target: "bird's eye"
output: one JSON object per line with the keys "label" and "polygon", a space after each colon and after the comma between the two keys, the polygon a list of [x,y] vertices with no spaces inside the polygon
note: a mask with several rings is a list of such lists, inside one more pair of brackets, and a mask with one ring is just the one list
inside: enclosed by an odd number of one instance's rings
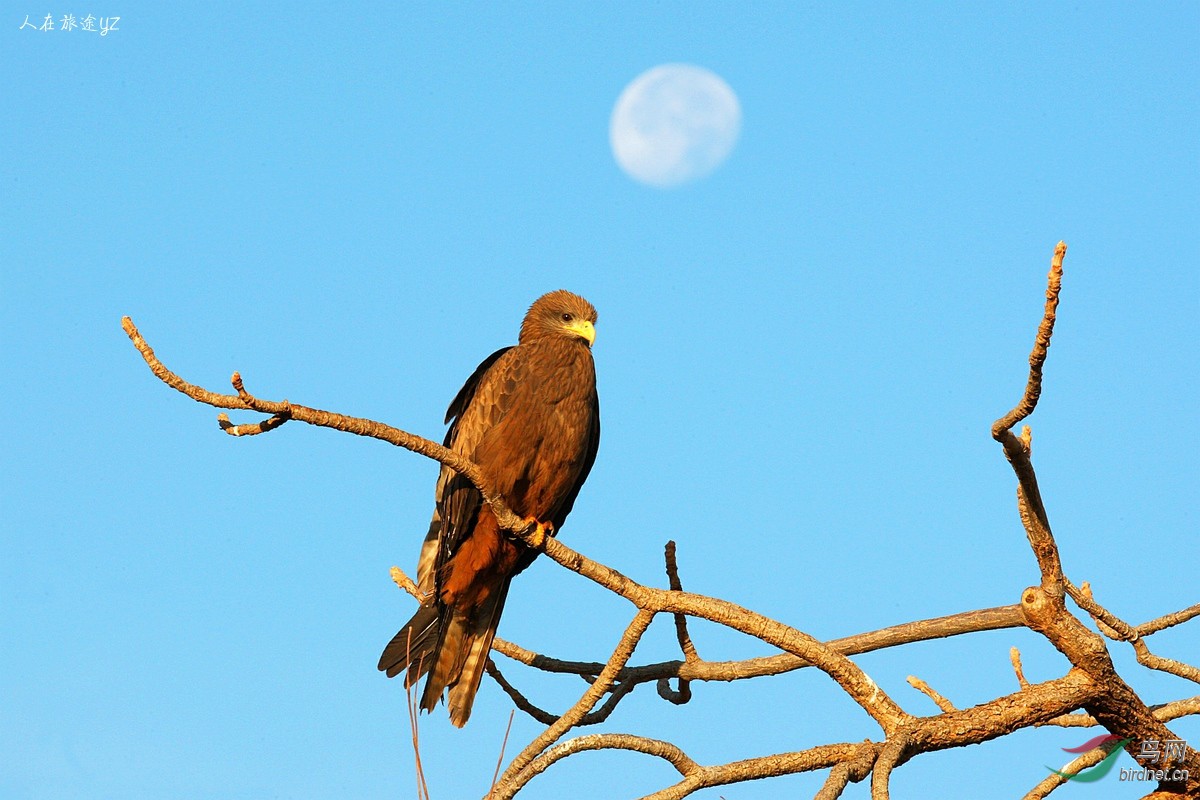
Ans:
{"label": "bird's eye", "polygon": [[570,313],[563,313],[561,317],[564,322],[571,322],[573,319],[573,315]]}

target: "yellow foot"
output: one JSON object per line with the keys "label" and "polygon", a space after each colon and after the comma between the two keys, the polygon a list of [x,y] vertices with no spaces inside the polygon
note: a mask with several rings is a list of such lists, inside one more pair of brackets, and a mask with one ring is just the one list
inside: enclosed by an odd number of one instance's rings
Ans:
{"label": "yellow foot", "polygon": [[538,550],[543,550],[546,538],[554,536],[554,530],[553,525],[539,521],[534,517],[528,517],[524,520],[534,528],[529,537],[528,544]]}

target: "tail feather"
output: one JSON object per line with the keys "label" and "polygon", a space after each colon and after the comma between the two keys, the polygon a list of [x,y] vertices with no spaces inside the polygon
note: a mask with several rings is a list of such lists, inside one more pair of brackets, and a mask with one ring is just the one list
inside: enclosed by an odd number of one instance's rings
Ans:
{"label": "tail feather", "polygon": [[464,649],[469,644],[470,620],[465,616],[451,612],[442,624],[439,638],[434,651],[435,655],[421,700],[421,709],[432,712],[441,698],[445,688],[456,680],[463,660]]}
{"label": "tail feather", "polygon": [[420,608],[392,639],[383,651],[377,667],[391,678],[406,670],[405,687],[410,687],[431,669],[435,660],[434,655],[440,639],[439,609],[433,604]]}
{"label": "tail feather", "polygon": [[507,580],[499,591],[488,600],[478,612],[475,626],[472,631],[456,681],[451,685],[448,697],[448,708],[451,721],[456,727],[463,727],[467,722],[486,667],[486,663],[497,628],[508,590]]}
{"label": "tail feather", "polygon": [[449,689],[449,712],[452,723],[457,727],[464,727],[470,715],[474,698],[479,688],[509,586],[506,582],[469,615],[452,613],[442,623],[439,638],[431,652],[435,653],[421,700],[421,708],[429,712],[434,709],[445,691]]}

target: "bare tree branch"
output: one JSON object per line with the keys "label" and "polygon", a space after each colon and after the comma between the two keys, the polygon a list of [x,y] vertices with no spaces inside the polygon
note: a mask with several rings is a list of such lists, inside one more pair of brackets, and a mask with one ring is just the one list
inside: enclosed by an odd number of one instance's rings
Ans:
{"label": "bare tree branch", "polygon": [[1135,651],[1136,660],[1148,668],[1169,673],[1200,684],[1200,669],[1173,659],[1162,657],[1151,653],[1143,638],[1150,633],[1143,634],[1140,627],[1131,626],[1095,601],[1089,584],[1085,582],[1078,588],[1067,580],[1066,587],[1068,593],[1076,603],[1093,617],[1101,631],[1109,638],[1130,643]]}
{"label": "bare tree branch", "polygon": [[[1162,722],[1166,722],[1186,716],[1200,714],[1200,696],[1196,696],[1149,707],[1156,719]],[[1072,713],[1053,718],[1039,725],[1063,727],[1092,727],[1099,724],[1095,718],[1085,713]]]}
{"label": "bare tree branch", "polygon": [[1149,621],[1138,626],[1137,630],[1140,636],[1148,636],[1171,627],[1184,623],[1200,615],[1200,603],[1187,608]]}
{"label": "bare tree branch", "polygon": [[868,741],[859,748],[859,754],[839,763],[832,768],[829,775],[814,800],[837,800],[850,782],[860,782],[870,774],[881,749],[879,745]]}
{"label": "bare tree branch", "polygon": [[233,436],[245,436],[256,435],[268,432],[282,425],[290,419],[290,415],[276,414],[265,420],[252,424],[234,425],[226,414],[222,412],[218,416],[218,423],[221,429],[226,433]]}
{"label": "bare tree branch", "polygon": [[[842,654],[850,656],[913,643],[992,630],[1025,626],[1019,605],[1012,605],[962,613],[903,624],[829,641],[825,645]],[[733,681],[785,673],[813,666],[809,661],[789,653],[736,661],[713,662],[701,660],[692,663],[676,660],[625,668],[618,680],[643,682],[668,678],[682,678],[692,681]],[[494,650],[523,664],[548,672],[594,676],[603,669],[604,663],[563,660],[542,655],[498,638],[494,643]]]}
{"label": "bare tree branch", "polygon": [[992,429],[993,438],[999,441],[1017,424],[1032,414],[1040,397],[1042,384],[1042,373],[1054,327],[1061,288],[1063,262],[1067,248],[1065,242],[1060,241],[1056,247],[1049,274],[1043,318],[1038,329],[1034,347],[1029,358],[1030,370],[1023,396],[1017,405],[994,423]]}
{"label": "bare tree branch", "polygon": [[530,743],[509,765],[496,788],[498,798],[505,800],[513,795],[535,774],[524,770],[541,752],[559,739],[585,716],[614,684],[616,675],[632,655],[637,644],[655,616],[655,611],[640,609],[627,628],[605,668],[576,704]]}
{"label": "bare tree branch", "polygon": [[527,714],[537,721],[547,725],[555,723],[560,717],[549,712],[535,705],[508,681],[490,656],[485,663],[486,671],[513,701],[517,709]]}
{"label": "bare tree branch", "polygon": [[[696,663],[700,660],[687,628],[687,616],[677,612],[674,616],[677,638],[686,663]],[[659,695],[670,702],[679,705],[687,703],[691,698],[690,680],[679,677],[677,690],[672,690],[668,680],[664,678],[658,681],[657,688]],[[667,543],[665,550],[666,569],[671,590],[682,591],[682,585],[678,573],[675,542],[672,540]]]}
{"label": "bare tree branch", "polygon": [[903,734],[890,736],[876,760],[872,774],[871,791],[872,800],[889,800],[890,794],[890,776],[893,769],[900,764],[911,744],[909,738]]}
{"label": "bare tree branch", "polygon": [[1024,675],[1019,649],[1015,646],[1010,649],[1010,659],[1017,679],[1019,684],[1022,688],[1027,688],[1029,684]]}
{"label": "bare tree branch", "polygon": [[320,427],[326,427],[387,442],[444,464],[465,477],[478,489],[494,512],[501,527],[514,532],[531,533],[535,526],[515,515],[487,483],[476,465],[468,459],[435,442],[378,422],[292,404],[287,401],[268,401],[255,398],[245,390],[240,373],[235,372],[231,380],[238,395],[224,395],[208,391],[185,381],[162,364],[129,317],[123,317],[122,327],[153,373],[166,384],[196,401],[219,408],[232,409],[246,409],[293,419]]}
{"label": "bare tree branch", "polygon": [[[1074,775],[1098,764],[1110,754],[1115,747],[1115,743],[1094,748],[1072,760],[1062,767],[1061,772]],[[1041,800],[1059,787],[1065,784],[1068,779],[1058,774],[1052,772],[1024,796],[1023,800]]]}
{"label": "bare tree branch", "polygon": [[[1099,726],[1130,742],[1177,741],[1164,723],[1200,712],[1200,695],[1149,706],[1115,670],[1104,638],[1130,643],[1141,666],[1200,682],[1198,667],[1150,653],[1145,637],[1200,616],[1200,604],[1133,626],[1097,602],[1086,582],[1078,588],[1066,577],[1032,462],[1032,432],[1026,425],[1017,436],[1012,429],[1034,413],[1041,395],[1043,372],[1056,319],[1066,246],[1060,242],[1051,261],[1044,311],[1029,360],[1030,369],[1021,401],[991,426],[1017,478],[1017,509],[1038,566],[1040,582],[1024,590],[1019,604],[918,621],[822,643],[805,632],[725,600],[683,591],[673,541],[665,549],[668,589],[646,586],[553,540],[535,541],[532,524],[514,514],[491,488],[477,465],[439,444],[385,424],[251,395],[237,372],[232,379],[235,395],[219,394],[188,383],[162,364],[128,317],[121,325],[156,377],[192,399],[217,408],[247,410],[270,416],[256,423],[234,425],[224,413],[217,416],[221,430],[232,436],[261,435],[294,420],[386,441],[437,461],[462,475],[477,487],[505,530],[542,551],[553,561],[630,601],[637,611],[607,662],[553,659],[497,637],[493,650],[544,672],[580,675],[589,685],[576,703],[559,716],[539,708],[514,687],[490,659],[487,670],[520,709],[548,727],[509,762],[488,796],[510,798],[547,768],[566,757],[595,749],[617,749],[665,759],[682,779],[648,796],[654,800],[681,799],[702,788],[819,769],[831,770],[817,798],[834,800],[852,783],[872,778],[872,798],[888,798],[891,773],[916,755],[989,741],[1020,729],[1039,726],[1080,727]],[[811,666],[821,669],[881,727],[882,740],[824,745],[709,766],[698,764],[672,743],[629,734],[602,733],[561,740],[573,728],[603,722],[636,686],[654,680],[662,697],[678,704],[691,699],[690,681],[732,681],[779,674]],[[848,656],[930,639],[1015,627],[1030,627],[1066,656],[1073,668],[1061,678],[1034,684],[1027,682],[1016,647],[1009,652],[1019,691],[961,710],[916,676],[908,682],[936,702],[941,713],[923,718],[908,714]],[[708,661],[700,657],[688,631],[688,617],[703,619],[743,633],[782,651],[774,655],[737,661]],[[672,614],[682,659],[632,666],[628,662],[653,619],[660,613]],[[1184,798],[1200,795],[1200,754],[1186,746],[1172,765],[1188,770],[1188,779],[1160,785],[1152,797]],[[392,568],[393,581],[420,602],[418,586],[400,569]],[[1067,595],[1093,619],[1103,636],[1090,629],[1067,609]],[[1028,795],[1042,798],[1063,780],[1052,774]],[[1104,758],[1102,749],[1073,761],[1069,769],[1081,769]],[[1146,762],[1130,745],[1133,758]]]}
{"label": "bare tree branch", "polygon": [[952,712],[957,710],[955,706],[946,698],[931,687],[923,680],[915,676],[908,676],[907,681],[911,686],[925,694],[943,711],[948,712]]}
{"label": "bare tree branch", "polygon": [[720,765],[696,768],[688,772],[683,781],[646,796],[641,800],[679,800],[701,789],[752,780],[813,771],[833,767],[841,763],[857,759],[865,748],[874,756],[879,746],[868,742],[861,744],[841,744],[823,745],[805,750],[742,760]]}
{"label": "bare tree branch", "polygon": [[[1019,481],[1018,508],[1042,576],[1040,587],[1027,588],[1022,597],[1022,610],[1029,627],[1042,634],[1078,668],[1106,689],[1092,698],[1083,707],[1107,729],[1123,738],[1135,741],[1172,739],[1172,734],[1154,715],[1136,693],[1116,672],[1102,637],[1088,630],[1065,608],[1065,579],[1058,550],[1052,534],[1031,461],[1031,434],[1027,425],[1019,439],[1011,433],[1011,427],[1030,415],[1036,407],[1041,391],[1042,374],[1056,317],[1066,245],[1061,242],[1056,248],[1049,275],[1044,313],[1030,358],[1030,373],[1021,402],[992,426],[993,437],[1001,443]],[[1188,769],[1195,788],[1200,791],[1200,754],[1187,747],[1181,763]],[[1104,623],[1129,628],[1076,590],[1073,597],[1078,602],[1089,603],[1106,618]]]}
{"label": "bare tree branch", "polygon": [[1042,587],[1047,592],[1061,594],[1062,569],[1058,550],[1051,534],[1049,522],[1031,462],[1031,434],[1027,426],[1018,439],[1010,430],[1034,411],[1041,394],[1042,373],[1054,327],[1061,288],[1063,261],[1067,247],[1061,240],[1056,247],[1049,274],[1044,313],[1029,360],[1030,370],[1024,393],[1017,405],[992,425],[992,436],[1000,443],[1019,480],[1018,503],[1019,512],[1042,573]]}
{"label": "bare tree branch", "polygon": [[666,760],[682,775],[688,775],[700,767],[679,748],[668,742],[627,734],[605,733],[580,736],[553,746],[529,764],[526,770],[531,778],[543,772],[550,766],[562,759],[573,754],[592,750],[611,749],[625,750],[647,754]]}

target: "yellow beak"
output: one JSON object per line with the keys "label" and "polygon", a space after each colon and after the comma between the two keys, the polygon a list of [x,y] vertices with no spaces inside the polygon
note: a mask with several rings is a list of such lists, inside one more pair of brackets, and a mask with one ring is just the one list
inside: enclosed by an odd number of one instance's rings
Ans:
{"label": "yellow beak", "polygon": [[592,323],[586,320],[577,319],[564,326],[567,330],[587,340],[589,347],[594,343],[595,337],[595,329]]}

